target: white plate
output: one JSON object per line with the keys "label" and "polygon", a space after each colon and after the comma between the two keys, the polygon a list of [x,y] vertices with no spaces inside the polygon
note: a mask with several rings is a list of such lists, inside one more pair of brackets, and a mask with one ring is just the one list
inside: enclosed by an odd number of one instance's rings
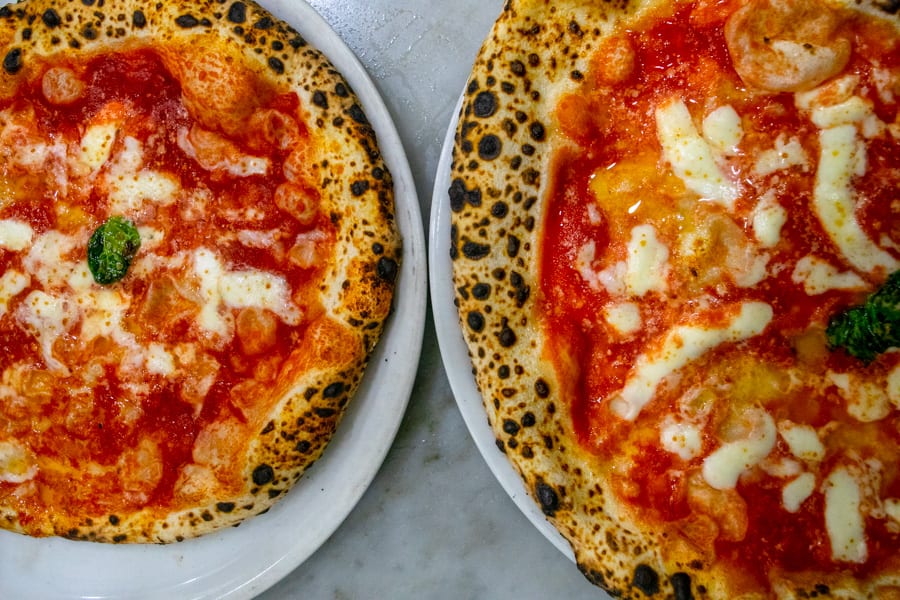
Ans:
{"label": "white plate", "polygon": [[362,65],[326,22],[307,3],[297,0],[260,0],[264,6],[291,25],[329,57],[360,98],[368,118],[377,132],[380,148],[394,179],[397,205],[396,218],[404,240],[403,261],[395,298],[394,313],[375,352],[359,391],[322,458],[304,476],[290,493],[267,513],[248,520],[238,527],[174,545],[107,545],[54,539],[35,539],[4,531],[0,532],[0,598],[21,600],[92,599],[108,598],[151,599],[251,598],[265,590],[308,558],[336,530],[357,503],[379,469],[396,435],[410,396],[422,345],[427,299],[427,278],[424,236],[415,187],[402,144],[387,109]]}
{"label": "white plate", "polygon": [[528,494],[522,479],[502,452],[497,448],[495,435],[489,425],[483,403],[472,374],[472,366],[460,327],[458,311],[454,303],[455,294],[450,255],[450,211],[448,190],[451,182],[452,149],[462,99],[461,97],[445,138],[435,180],[430,218],[429,259],[431,302],[441,355],[456,402],[467,426],[481,454],[496,478],[517,506],[543,535],[574,562],[574,555],[568,542],[547,520],[537,505]]}

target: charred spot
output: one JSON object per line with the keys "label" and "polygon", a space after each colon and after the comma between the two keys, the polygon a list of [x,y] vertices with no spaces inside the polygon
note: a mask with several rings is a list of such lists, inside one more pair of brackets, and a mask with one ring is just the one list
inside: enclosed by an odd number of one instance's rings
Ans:
{"label": "charred spot", "polygon": [[500,87],[503,92],[512,95],[515,91],[515,85],[509,82],[502,82]]}
{"label": "charred spot", "polygon": [[448,192],[450,200],[451,211],[460,212],[464,207],[466,203],[474,207],[481,206],[481,190],[477,187],[470,190],[466,189],[465,185],[462,179],[457,178],[452,182]]}
{"label": "charred spot", "polygon": [[577,70],[574,70],[570,73],[570,77],[575,81],[581,81],[584,79],[584,75],[581,71]]}
{"label": "charred spot", "polygon": [[140,29],[145,27],[147,23],[146,17],[144,13],[140,10],[134,10],[132,17],[132,22],[135,27]]}
{"label": "charred spot", "polygon": [[368,125],[369,123],[361,107],[357,104],[353,104],[348,110],[350,117],[356,122],[363,125]]}
{"label": "charred spot", "polygon": [[208,511],[204,511],[201,515],[202,520],[206,522],[210,522],[214,520],[214,516]]}
{"label": "charred spot", "polygon": [[220,502],[216,504],[216,508],[219,512],[226,513],[231,513],[235,507],[235,503],[231,502]]}
{"label": "charred spot", "polygon": [[345,390],[345,386],[343,382],[338,381],[329,385],[323,390],[322,395],[325,399],[335,398],[342,394]]}
{"label": "charred spot", "polygon": [[124,542],[127,538],[127,534],[117,534],[111,539],[115,543],[120,543]]}
{"label": "charred spot", "polygon": [[303,440],[295,446],[295,450],[302,454],[308,453],[312,446],[311,442],[307,440]]}
{"label": "charred spot", "polygon": [[[830,586],[823,584],[816,584],[815,587],[816,592],[822,595],[830,595]],[[894,4],[900,5],[900,0]]]}
{"label": "charred spot", "polygon": [[255,485],[262,486],[271,483],[274,479],[274,470],[269,464],[262,464],[255,468],[252,474],[252,479]]}
{"label": "charred spot", "polygon": [[517,435],[520,430],[520,425],[511,419],[506,419],[503,423],[502,427],[504,432],[512,436]]}
{"label": "charred spot", "polygon": [[484,317],[481,313],[476,311],[471,311],[467,316],[466,320],[468,325],[472,330],[476,332],[480,332],[484,329],[485,325],[485,321]]}
{"label": "charred spot", "polygon": [[513,235],[509,235],[507,241],[507,254],[509,257],[514,258],[518,255],[520,248],[520,241],[517,237]]}
{"label": "charred spot", "polygon": [[683,572],[679,572],[672,575],[670,579],[672,586],[675,600],[694,600],[691,587],[691,579],[689,574]]}
{"label": "charred spot", "polygon": [[543,512],[546,516],[553,517],[556,513],[560,506],[558,494],[551,486],[540,480],[536,486],[535,490],[535,494]]}
{"label": "charred spot", "polygon": [[535,53],[531,53],[528,57],[528,62],[531,67],[536,67],[540,65],[540,57],[539,55]]}
{"label": "charred spot", "polygon": [[525,184],[533,186],[538,184],[540,177],[540,172],[535,169],[526,169],[522,174],[522,179]]}
{"label": "charred spot", "polygon": [[472,290],[472,294],[474,298],[481,301],[486,300],[490,297],[491,292],[491,288],[490,284],[482,283],[478,283],[473,286]]}
{"label": "charred spot", "polygon": [[530,126],[530,134],[532,139],[538,142],[541,142],[545,140],[546,133],[545,128],[541,123],[537,122],[533,122]]}
{"label": "charred spot", "polygon": [[495,444],[500,451],[501,452],[505,454],[506,454],[506,445],[503,440],[497,439],[496,438],[495,443]]}
{"label": "charred spot", "polygon": [[536,149],[533,145],[529,144],[523,144],[521,148],[521,153],[526,156],[534,156]]}
{"label": "charred spot", "polygon": [[493,134],[486,134],[478,143],[478,153],[480,158],[488,161],[496,159],[500,155],[502,148],[502,144],[498,136]]}
{"label": "charred spot", "polygon": [[6,72],[10,74],[16,74],[23,66],[21,49],[17,48],[12,48],[6,55],[3,61],[3,67]]}
{"label": "charred spot", "polygon": [[274,21],[270,17],[266,16],[258,20],[253,26],[254,29],[263,30],[268,30],[274,26]]}
{"label": "charred spot", "polygon": [[108,520],[110,524],[115,526],[119,524],[120,522],[120,518],[116,515],[111,515],[113,514],[109,515]]}
{"label": "charred spot", "polygon": [[458,249],[457,245],[458,241],[458,229],[455,224],[451,224],[450,233],[451,242],[449,250],[449,255],[452,260],[456,260],[458,257]]}
{"label": "charred spot", "polygon": [[8,5],[3,5],[5,6],[0,7],[0,18],[8,18],[12,16],[13,15],[13,11],[12,10]]}
{"label": "charred spot", "polygon": [[351,193],[357,197],[361,196],[367,192],[370,188],[370,184],[368,180],[359,180],[353,182],[350,187]]}
{"label": "charred spot", "polygon": [[521,423],[522,427],[528,428],[533,427],[536,423],[536,418],[533,412],[528,411],[522,416]]}
{"label": "charred spot", "polygon": [[57,11],[53,9],[48,9],[41,15],[42,22],[49,28],[53,28],[57,27],[62,24],[62,19]]}
{"label": "charred spot", "polygon": [[490,246],[486,244],[481,244],[470,241],[465,241],[462,247],[462,252],[465,257],[471,260],[479,260],[484,258],[490,254]]}
{"label": "charred spot", "polygon": [[312,100],[313,104],[321,108],[326,109],[328,108],[327,98],[326,94],[320,91],[315,91],[312,96]]}
{"label": "charred spot", "polygon": [[515,75],[520,77],[525,75],[526,71],[526,66],[521,60],[515,60],[510,63],[510,71]]}
{"label": "charred spot", "polygon": [[275,422],[270,420],[261,432],[261,435],[267,434],[271,432],[275,429]]}
{"label": "charred spot", "polygon": [[494,93],[489,91],[481,91],[476,97],[473,103],[473,111],[475,116],[481,118],[486,118],[492,116],[497,111],[497,99]]}
{"label": "charred spot", "polygon": [[398,273],[398,265],[396,261],[387,257],[381,257],[376,264],[376,274],[383,280],[392,283],[396,280]]}
{"label": "charred spot", "polygon": [[498,340],[502,347],[508,348],[513,346],[517,342],[517,337],[513,330],[507,325],[505,324],[498,335]]}
{"label": "charred spot", "polygon": [[521,156],[515,156],[510,163],[510,166],[512,170],[517,170],[521,167],[522,161],[523,160]]}
{"label": "charred spot", "polygon": [[345,84],[340,82],[335,85],[334,93],[339,97],[345,98],[349,96],[349,92]]}
{"label": "charred spot", "polygon": [[646,595],[651,596],[656,594],[660,591],[659,582],[659,576],[655,570],[649,566],[644,564],[640,564],[635,568],[632,585],[640,590]]}
{"label": "charred spot", "polygon": [[291,47],[296,50],[306,45],[306,42],[301,36],[297,35],[288,42]]}
{"label": "charred spot", "polygon": [[[317,392],[318,394],[318,389],[312,387],[308,388],[304,391],[304,397],[307,401],[311,399]],[[298,422],[298,425],[302,425],[302,423]]]}
{"label": "charred spot", "polygon": [[318,417],[325,419],[333,417],[336,413],[336,410],[332,408],[323,407],[319,407],[313,410]]}
{"label": "charred spot", "polygon": [[285,69],[283,61],[276,57],[270,57],[267,62],[268,66],[277,74],[283,74]]}
{"label": "charred spot", "polygon": [[877,4],[878,8],[891,15],[896,15],[900,10],[900,0],[883,0]]}
{"label": "charred spot", "polygon": [[185,28],[192,28],[197,26],[201,23],[197,18],[190,14],[186,14],[180,16],[175,19],[175,23],[180,27]]}
{"label": "charred spot", "polygon": [[90,40],[95,40],[98,36],[98,31],[88,24],[82,31],[82,35],[85,39]]}
{"label": "charred spot", "polygon": [[498,368],[498,377],[502,380],[508,379],[511,375],[511,371],[508,365],[503,365]]}
{"label": "charred spot", "polygon": [[491,214],[496,218],[501,219],[505,217],[508,213],[508,205],[502,201],[497,201],[491,208]]}
{"label": "charred spot", "polygon": [[236,24],[241,24],[246,22],[246,3],[238,1],[233,3],[229,8],[227,15],[228,20]]}
{"label": "charred spot", "polygon": [[284,43],[279,40],[273,40],[271,43],[271,48],[276,51],[282,51],[284,48]]}
{"label": "charred spot", "polygon": [[544,399],[550,396],[550,389],[549,385],[543,378],[539,378],[535,383],[534,389],[538,397]]}
{"label": "charred spot", "polygon": [[32,35],[33,32],[31,28],[25,28],[24,30],[23,28],[21,35],[23,40],[27,41],[31,39]]}

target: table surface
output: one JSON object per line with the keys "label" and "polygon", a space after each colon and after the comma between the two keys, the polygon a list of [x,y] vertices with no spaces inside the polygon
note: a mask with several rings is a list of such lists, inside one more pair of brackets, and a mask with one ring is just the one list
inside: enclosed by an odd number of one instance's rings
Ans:
{"label": "table surface", "polygon": [[[537,531],[506,494],[481,457],[458,411],[441,360],[432,317],[429,313],[418,374],[407,412],[394,444],[372,485],[343,524],[313,556],[260,596],[259,600],[391,598],[465,599],[500,598],[607,598],[605,594],[587,582],[574,564]],[[360,59],[384,99],[403,142],[415,181],[426,234],[435,175],[444,136],[479,47],[502,8],[503,0],[308,0]]]}

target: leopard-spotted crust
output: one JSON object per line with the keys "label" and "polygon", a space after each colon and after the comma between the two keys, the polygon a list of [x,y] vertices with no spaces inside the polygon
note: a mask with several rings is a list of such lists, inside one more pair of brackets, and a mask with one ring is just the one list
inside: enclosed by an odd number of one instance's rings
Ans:
{"label": "leopard-spotted crust", "polygon": [[[554,137],[553,110],[559,97],[576,89],[588,71],[590,57],[606,37],[629,28],[656,11],[679,4],[650,0],[588,1],[508,0],[478,55],[465,91],[454,143],[449,192],[453,278],[461,326],[496,444],[523,478],[525,486],[546,517],[570,541],[579,568],[590,581],[622,599],[764,598],[763,592],[741,596],[719,564],[690,547],[673,546],[627,514],[608,491],[609,473],[578,445],[556,371],[545,357],[545,342],[537,313],[542,223],[545,216],[551,159],[560,141]],[[844,575],[770,573],[773,592],[782,598],[891,598],[900,596],[899,564],[890,572],[876,573],[866,582]],[[845,6],[896,21],[896,2],[841,2]]]}
{"label": "leopard-spotted crust", "polygon": [[[185,93],[185,102],[201,116],[209,110],[224,130],[242,126],[228,101],[240,91],[242,69],[272,83],[278,89],[296,92],[318,154],[308,167],[321,192],[322,208],[336,226],[335,254],[317,298],[325,313],[313,321],[276,386],[280,395],[269,415],[255,424],[248,440],[242,492],[228,497],[215,497],[175,510],[151,506],[132,514],[71,515],[62,510],[39,521],[22,522],[14,508],[0,505],[0,527],[33,535],[58,535],[79,541],[165,543],[179,541],[240,523],[243,519],[264,512],[287,493],[325,449],[362,378],[368,357],[376,344],[390,311],[394,284],[399,274],[401,243],[394,221],[393,182],[378,147],[375,133],[354,91],[328,59],[291,27],[260,6],[248,0],[181,0],[153,3],[130,0],[28,0],[0,8],[0,96],[7,98],[38,68],[59,57],[71,58],[149,47],[161,53],[171,70],[204,72]],[[238,71],[207,58],[214,55],[241,62]]]}

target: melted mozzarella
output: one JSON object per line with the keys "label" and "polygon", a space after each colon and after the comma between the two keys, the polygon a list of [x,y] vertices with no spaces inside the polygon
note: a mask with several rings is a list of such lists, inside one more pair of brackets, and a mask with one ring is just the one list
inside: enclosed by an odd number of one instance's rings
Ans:
{"label": "melted mozzarella", "polygon": [[133,137],[125,137],[123,150],[110,165],[108,177],[110,209],[112,213],[128,215],[140,209],[143,203],[147,201],[166,206],[174,203],[180,186],[178,182],[172,175],[148,169],[142,169],[143,150],[140,142]]}
{"label": "melted mozzarella", "polygon": [[793,456],[801,460],[817,462],[824,459],[826,450],[814,428],[808,425],[799,424],[788,421],[783,421],[778,423],[778,432],[787,445]]}
{"label": "melted mozzarella", "polygon": [[713,148],[699,133],[683,100],[677,98],[673,98],[656,109],[655,115],[658,135],[662,147],[664,159],[670,163],[675,174],[683,181],[687,188],[698,194],[701,198],[714,201],[731,210],[740,194],[739,186],[727,178],[722,169],[717,164]]}
{"label": "melted mozzarella", "polygon": [[0,279],[0,318],[9,310],[9,303],[13,298],[24,290],[30,284],[30,278],[27,274],[11,269],[4,272]]}
{"label": "melted mozzarella", "polygon": [[782,490],[782,503],[785,509],[791,513],[796,513],[804,501],[811,496],[815,489],[816,485],[816,481],[815,476],[811,473],[803,473],[784,486]]}
{"label": "melted mozzarella", "polygon": [[719,152],[728,155],[737,154],[739,144],[743,137],[742,120],[733,107],[726,105],[718,108],[709,113],[703,121],[702,126],[703,137]]}
{"label": "melted mozzarella", "polygon": [[628,246],[628,257],[626,263],[625,285],[627,291],[630,295],[639,297],[653,291],[664,292],[667,288],[667,282],[669,249],[657,239],[655,228],[649,225],[641,225],[632,229],[632,233]]}
{"label": "melted mozzarella", "polygon": [[630,302],[623,302],[606,307],[603,312],[604,319],[621,335],[628,336],[638,331],[642,324],[642,319],[639,307],[637,304]]}
{"label": "melted mozzarella", "polygon": [[762,246],[768,248],[776,246],[781,240],[781,231],[787,220],[787,212],[774,197],[773,193],[769,193],[760,198],[752,213],[752,223],[754,235]]}
{"label": "melted mozzarella", "polygon": [[87,129],[82,137],[77,156],[78,163],[89,172],[94,172],[98,170],[109,160],[118,129],[117,123],[103,123],[101,124],[93,125]]}
{"label": "melted mozzarella", "polygon": [[847,261],[857,269],[868,273],[880,268],[890,271],[896,270],[900,265],[898,261],[868,238],[855,214],[855,198],[852,182],[853,178],[864,175],[866,170],[866,153],[864,144],[858,139],[856,129],[853,125],[844,125],[820,131],[820,159],[815,182],[813,207],[828,235],[840,249]]}
{"label": "melted mozzarella", "polygon": [[717,328],[693,326],[676,326],[665,335],[661,347],[654,351],[639,356],[625,386],[611,401],[611,409],[623,419],[634,420],[653,396],[658,385],[671,374],[721,344],[741,341],[759,334],[767,327],[773,316],[772,306],[758,302],[746,302],[741,304],[739,312],[725,327]]}
{"label": "melted mozzarella", "polygon": [[686,461],[699,456],[702,449],[702,430],[694,424],[678,420],[670,416],[663,422],[660,432],[660,443],[665,450],[678,456]]}
{"label": "melted mozzarella", "polygon": [[867,284],[859,275],[850,271],[846,272],[841,272],[835,267],[824,260],[809,254],[798,261],[792,273],[792,281],[798,285],[802,284],[807,295],[819,295],[832,290],[860,290],[865,288]]}
{"label": "melted mozzarella", "polygon": [[50,295],[40,290],[35,290],[27,295],[16,311],[16,318],[25,329],[29,331],[38,339],[44,361],[49,369],[68,374],[68,368],[53,355],[52,348],[55,340],[70,329],[75,323],[78,317],[77,309],[64,297]]}
{"label": "melted mozzarella", "polygon": [[21,221],[10,219],[0,220],[0,247],[14,252],[18,252],[26,249],[31,245],[34,233],[30,225]]}
{"label": "melted mozzarella", "polygon": [[857,563],[865,562],[867,555],[867,545],[865,535],[864,520],[861,510],[862,496],[860,486],[846,467],[837,467],[828,477],[824,483],[825,507],[825,523],[831,546],[833,560]]}
{"label": "melted mozzarella", "polygon": [[861,422],[873,422],[883,419],[891,413],[891,402],[885,385],[880,381],[871,381],[863,378],[856,374],[828,372],[827,377],[838,389],[841,395],[847,403],[847,413]]}
{"label": "melted mozzarella", "polygon": [[31,479],[37,474],[37,466],[26,448],[19,442],[15,440],[0,441],[0,482],[5,482],[17,484],[22,483]]}
{"label": "melted mozzarella", "polygon": [[786,135],[782,133],[778,137],[773,148],[760,153],[753,167],[753,173],[758,176],[766,176],[776,172],[797,166],[805,170],[809,168],[809,159],[802,145],[797,137],[792,137],[788,139]]}
{"label": "melted mozzarella", "polygon": [[722,490],[734,488],[740,476],[758,464],[767,457],[774,447],[777,440],[776,426],[771,416],[762,409],[754,409],[746,414],[757,426],[753,428],[751,435],[745,439],[725,443],[707,457],[703,463],[702,474],[707,483],[714,488]]}
{"label": "melted mozzarella", "polygon": [[223,311],[222,306],[234,309],[254,307],[271,311],[288,324],[295,325],[300,322],[302,315],[300,310],[291,300],[290,288],[285,278],[258,270],[227,271],[212,251],[202,248],[194,252],[194,270],[201,282],[201,296],[203,300],[199,324],[205,330],[229,339],[233,334],[233,318],[231,314]]}

